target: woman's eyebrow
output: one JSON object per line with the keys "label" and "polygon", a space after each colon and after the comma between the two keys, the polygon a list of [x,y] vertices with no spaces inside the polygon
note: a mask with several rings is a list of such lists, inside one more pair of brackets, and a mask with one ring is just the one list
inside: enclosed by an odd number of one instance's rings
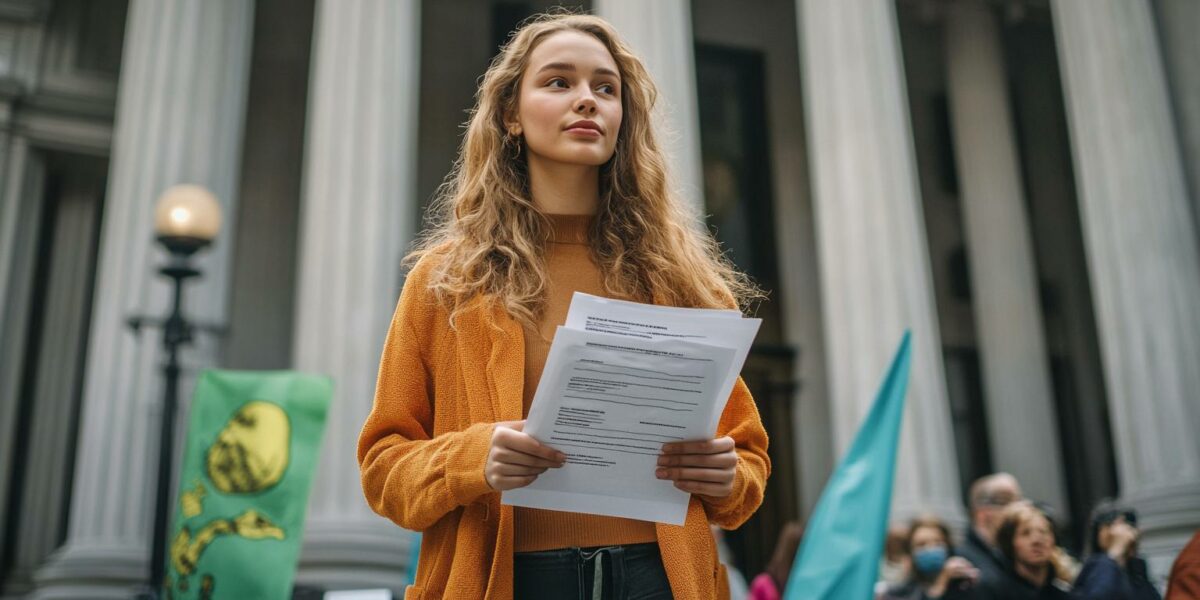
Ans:
{"label": "woman's eyebrow", "polygon": [[[561,70],[575,72],[577,67],[572,63],[562,62],[554,62],[544,65],[540,70],[539,68],[538,73],[549,70]],[[599,74],[608,75],[619,78],[619,74],[612,70],[605,67],[600,67],[594,70],[594,74]]]}

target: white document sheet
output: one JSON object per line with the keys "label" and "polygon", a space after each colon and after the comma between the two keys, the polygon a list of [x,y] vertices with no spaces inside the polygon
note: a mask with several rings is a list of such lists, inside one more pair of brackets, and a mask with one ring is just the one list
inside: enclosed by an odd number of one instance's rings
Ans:
{"label": "white document sheet", "polygon": [[569,456],[564,468],[547,470],[530,486],[502,493],[502,503],[518,506],[614,516],[683,525],[690,495],[675,488],[672,482],[654,477],[662,443],[713,438],[721,413],[759,325],[758,319],[741,319],[737,311],[675,309],[615,301],[576,293],[565,326],[558,328],[523,431]]}
{"label": "white document sheet", "polygon": [[679,339],[733,348],[737,353],[722,381],[720,405],[710,424],[711,434],[715,431],[726,401],[742,368],[761,323],[761,318],[743,318],[738,310],[672,308],[603,298],[587,294],[575,292],[564,327],[578,330],[654,340]]}

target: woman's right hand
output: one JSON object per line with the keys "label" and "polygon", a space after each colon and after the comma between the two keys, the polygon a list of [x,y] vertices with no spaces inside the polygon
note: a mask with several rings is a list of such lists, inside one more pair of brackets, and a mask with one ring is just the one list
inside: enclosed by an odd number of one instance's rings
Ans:
{"label": "woman's right hand", "polygon": [[1106,553],[1123,568],[1133,553],[1139,536],[1139,531],[1122,518],[1119,518],[1109,526],[1109,546]]}
{"label": "woman's right hand", "polygon": [[959,581],[969,586],[977,582],[980,575],[979,570],[965,558],[956,556],[948,558],[941,572],[933,585],[927,593],[928,597],[939,598],[947,592],[951,582]]}
{"label": "woman's right hand", "polygon": [[495,491],[503,491],[528,486],[542,473],[549,468],[559,468],[565,464],[566,455],[543,444],[523,432],[525,420],[496,423],[492,434],[490,450],[485,467],[485,479]]}

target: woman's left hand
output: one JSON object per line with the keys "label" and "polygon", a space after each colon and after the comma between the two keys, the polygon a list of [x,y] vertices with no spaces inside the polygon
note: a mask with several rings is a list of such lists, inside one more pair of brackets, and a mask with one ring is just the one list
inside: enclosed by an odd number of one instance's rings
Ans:
{"label": "woman's left hand", "polygon": [[664,444],[658,460],[656,474],[657,478],[672,480],[678,489],[691,493],[717,498],[724,498],[732,493],[736,467],[739,459],[735,449],[735,441],[727,436],[708,441],[679,442]]}

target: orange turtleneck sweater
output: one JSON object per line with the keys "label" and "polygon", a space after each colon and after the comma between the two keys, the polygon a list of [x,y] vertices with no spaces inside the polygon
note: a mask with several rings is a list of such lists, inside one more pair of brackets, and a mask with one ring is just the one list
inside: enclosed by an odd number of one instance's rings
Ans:
{"label": "orange turtleneck sweater", "polygon": [[[546,248],[546,263],[549,277],[545,309],[537,331],[525,326],[524,410],[523,416],[527,415],[542,373],[555,330],[564,324],[573,293],[577,291],[599,296],[610,296],[604,290],[601,273],[591,258],[586,236],[594,218],[589,215],[547,215],[554,228]],[[515,507],[514,552],[536,551],[570,547],[582,547],[653,542],[657,539],[654,522],[584,514]]]}

